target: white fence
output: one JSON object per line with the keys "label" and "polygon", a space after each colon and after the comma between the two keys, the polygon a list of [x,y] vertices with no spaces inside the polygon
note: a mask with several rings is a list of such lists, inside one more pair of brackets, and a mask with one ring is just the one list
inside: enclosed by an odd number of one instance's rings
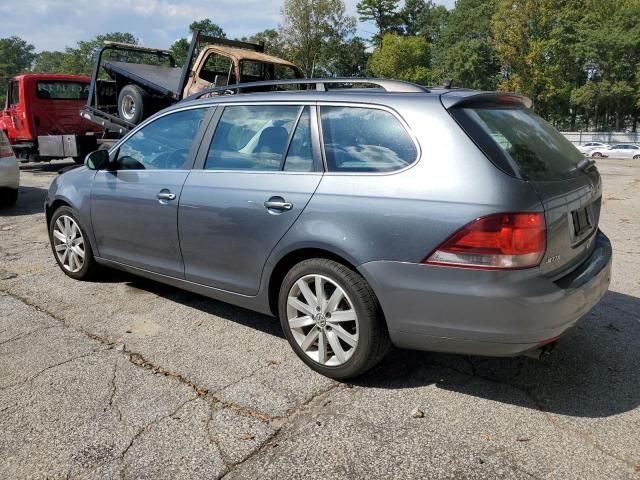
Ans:
{"label": "white fence", "polygon": [[622,143],[640,144],[640,133],[622,132],[561,132],[565,137],[575,145],[580,145],[589,142],[600,142],[609,144]]}

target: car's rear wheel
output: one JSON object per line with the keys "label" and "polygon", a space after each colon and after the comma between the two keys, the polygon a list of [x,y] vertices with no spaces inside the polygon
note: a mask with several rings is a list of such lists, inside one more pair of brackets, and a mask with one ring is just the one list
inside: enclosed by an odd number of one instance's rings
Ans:
{"label": "car's rear wheel", "polygon": [[130,84],[122,88],[118,97],[118,111],[121,118],[131,123],[136,124],[143,120],[145,117],[146,104],[148,101],[148,95],[143,89],[135,85]]}
{"label": "car's rear wheel", "polygon": [[599,152],[593,152],[591,156],[595,158],[602,158],[602,154]]}
{"label": "car's rear wheel", "polygon": [[59,266],[66,275],[77,280],[88,280],[96,274],[97,266],[85,231],[81,226],[72,209],[66,206],[62,206],[53,213],[49,227],[49,237],[54,256]]}
{"label": "car's rear wheel", "polygon": [[382,359],[390,347],[390,341],[380,306],[370,286],[358,273],[335,261],[317,258],[303,261],[293,267],[285,277],[281,286],[278,305],[281,324],[287,339],[298,356],[313,369],[326,376],[341,380],[352,378],[370,369]]}

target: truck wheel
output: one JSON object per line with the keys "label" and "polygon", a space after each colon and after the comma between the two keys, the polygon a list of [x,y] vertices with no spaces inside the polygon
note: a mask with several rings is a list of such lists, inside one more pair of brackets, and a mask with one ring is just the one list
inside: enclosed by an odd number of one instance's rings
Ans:
{"label": "truck wheel", "polygon": [[129,122],[135,124],[139,123],[144,118],[145,108],[148,96],[144,90],[138,86],[129,84],[122,89],[118,97],[118,110],[120,117]]}

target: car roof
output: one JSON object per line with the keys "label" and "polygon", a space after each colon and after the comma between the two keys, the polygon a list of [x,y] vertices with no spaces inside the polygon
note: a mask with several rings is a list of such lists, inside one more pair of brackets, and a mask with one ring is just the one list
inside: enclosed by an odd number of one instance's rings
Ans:
{"label": "car roof", "polygon": [[298,68],[296,65],[286,60],[260,52],[241,48],[231,47],[212,44],[205,47],[203,51],[220,53],[232,57],[237,61],[246,60],[253,60],[261,62],[278,64]]}
{"label": "car roof", "polygon": [[13,77],[17,80],[23,79],[28,80],[32,79],[41,80],[49,80],[70,81],[74,81],[78,82],[89,83],[91,79],[90,77],[83,75],[66,74],[44,73],[26,73],[15,77]]}
{"label": "car roof", "polygon": [[[178,109],[194,105],[212,105],[243,102],[251,103],[274,102],[349,102],[391,105],[404,99],[427,99],[440,102],[447,108],[457,105],[472,104],[479,101],[506,104],[518,104],[530,107],[531,101],[526,97],[511,92],[490,92],[476,90],[426,87],[406,82],[383,79],[373,79],[357,78],[333,79],[308,79],[268,82],[257,82],[249,84],[252,88],[264,86],[270,83],[276,86],[303,83],[312,85],[325,83],[323,88],[335,83],[346,84],[376,84],[378,88],[329,88],[323,91],[314,89],[258,92],[243,92],[239,94],[222,94],[243,87],[241,84],[200,92],[177,103],[168,109]],[[211,90],[215,95],[204,96]],[[204,98],[194,98],[201,94]]]}

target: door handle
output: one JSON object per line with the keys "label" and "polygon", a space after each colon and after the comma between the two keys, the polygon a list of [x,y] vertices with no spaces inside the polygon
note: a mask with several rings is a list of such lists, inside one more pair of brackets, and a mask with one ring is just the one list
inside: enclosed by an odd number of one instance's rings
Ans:
{"label": "door handle", "polygon": [[273,210],[288,211],[293,208],[293,204],[288,202],[284,201],[284,199],[280,197],[273,197],[263,203],[266,209]]}
{"label": "door handle", "polygon": [[157,194],[157,198],[160,200],[175,200],[176,196],[176,195],[172,193],[167,190],[162,190]]}

